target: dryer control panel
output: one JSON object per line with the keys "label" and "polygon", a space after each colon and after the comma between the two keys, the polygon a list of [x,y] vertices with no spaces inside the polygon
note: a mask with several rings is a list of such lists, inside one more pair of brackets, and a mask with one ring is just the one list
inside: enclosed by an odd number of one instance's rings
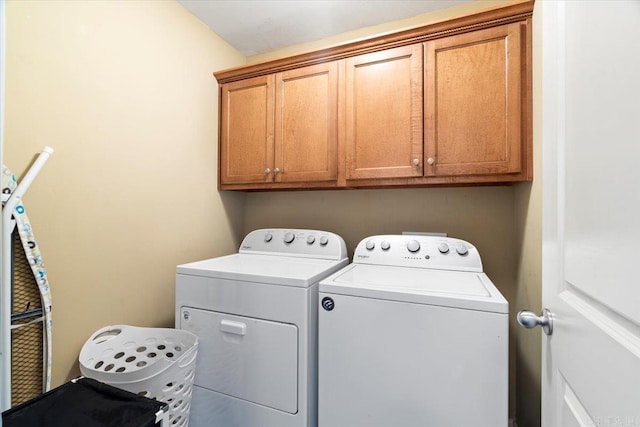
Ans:
{"label": "dryer control panel", "polygon": [[276,255],[283,255],[307,258],[314,258],[336,260],[342,260],[348,257],[344,240],[339,236],[330,232],[317,230],[295,229],[260,229],[251,232],[244,239],[240,247],[239,253],[271,254]]}
{"label": "dryer control panel", "polygon": [[447,270],[483,272],[481,259],[478,250],[469,242],[459,239],[447,237],[416,235],[378,235],[365,238],[359,243],[354,253],[354,263]]}

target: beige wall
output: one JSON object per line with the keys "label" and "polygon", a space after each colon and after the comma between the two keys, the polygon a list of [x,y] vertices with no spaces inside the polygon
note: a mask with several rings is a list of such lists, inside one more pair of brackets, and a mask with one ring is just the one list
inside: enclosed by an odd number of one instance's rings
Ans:
{"label": "beige wall", "polygon": [[217,87],[212,71],[243,64],[245,59],[175,1],[8,1],[7,6],[7,80],[4,161],[17,175],[23,172],[35,154],[48,144],[56,150],[24,200],[41,247],[53,292],[54,347],[53,376],[54,386],[78,374],[76,361],[83,342],[95,330],[105,325],[122,323],[146,326],[174,326],[174,270],[179,263],[236,251],[242,229],[243,194],[219,194],[216,190],[217,138]]}
{"label": "beige wall", "polygon": [[[540,313],[542,302],[542,174],[542,125],[541,121],[542,95],[541,85],[542,81],[541,31],[542,23],[538,6],[534,9],[533,28],[533,88],[534,100],[533,104],[534,130],[534,182],[519,184],[515,190],[516,212],[516,229],[518,245],[517,278],[517,295],[513,313],[525,309]],[[529,331],[518,327],[516,336],[517,382],[516,386],[518,427],[540,427],[541,394],[541,328]]]}

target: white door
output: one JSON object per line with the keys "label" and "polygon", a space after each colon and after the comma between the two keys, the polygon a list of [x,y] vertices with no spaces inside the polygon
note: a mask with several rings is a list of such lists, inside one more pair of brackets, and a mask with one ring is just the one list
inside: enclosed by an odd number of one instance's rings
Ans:
{"label": "white door", "polygon": [[553,315],[554,330],[551,336],[543,335],[543,427],[597,426],[602,427],[640,427],[640,214],[640,1],[540,1],[535,5],[542,8],[543,66],[543,304]]}

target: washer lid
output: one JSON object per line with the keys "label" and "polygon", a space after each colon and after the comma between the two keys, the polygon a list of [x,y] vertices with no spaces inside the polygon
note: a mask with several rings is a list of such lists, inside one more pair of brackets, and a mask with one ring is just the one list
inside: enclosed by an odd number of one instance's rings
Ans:
{"label": "washer lid", "polygon": [[340,261],[324,259],[290,257],[277,255],[264,255],[239,253],[230,255],[181,265],[177,266],[177,273],[189,275],[279,285],[301,287],[308,287],[349,263],[347,258]]}
{"label": "washer lid", "polygon": [[360,264],[352,264],[320,282],[319,292],[321,292],[422,304],[434,305],[501,313],[508,313],[508,303],[484,273],[452,271]]}

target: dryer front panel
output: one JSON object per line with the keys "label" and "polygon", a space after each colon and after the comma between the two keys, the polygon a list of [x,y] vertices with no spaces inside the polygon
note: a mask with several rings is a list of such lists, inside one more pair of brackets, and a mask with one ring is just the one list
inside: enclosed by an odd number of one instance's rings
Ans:
{"label": "dryer front panel", "polygon": [[196,367],[195,384],[200,387],[260,405],[292,414],[298,412],[298,329],[295,325],[258,319],[187,307],[181,307],[180,328],[194,333],[199,336],[200,342]]}

